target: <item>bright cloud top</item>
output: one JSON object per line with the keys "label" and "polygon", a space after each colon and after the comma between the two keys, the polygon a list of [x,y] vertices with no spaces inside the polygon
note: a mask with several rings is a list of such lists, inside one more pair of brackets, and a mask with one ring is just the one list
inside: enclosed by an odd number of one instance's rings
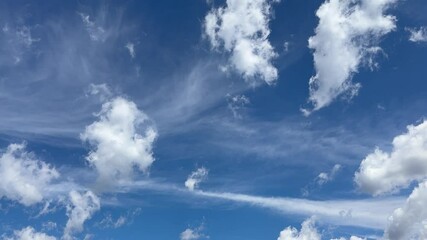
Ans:
{"label": "bright cloud top", "polygon": [[20,230],[14,231],[14,235],[13,237],[9,237],[3,238],[1,239],[8,240],[56,240],[56,238],[45,234],[40,232],[37,232],[34,228],[30,227],[27,227]]}
{"label": "bright cloud top", "polygon": [[362,162],[359,170],[355,175],[355,181],[361,190],[374,195],[378,195],[397,191],[401,188],[408,187],[411,182],[415,181],[419,181],[427,177],[427,121],[417,125],[412,125],[408,126],[408,132],[398,136],[393,139],[393,148],[390,153],[377,149],[366,157]]}
{"label": "bright cloud top", "polygon": [[315,111],[328,105],[336,98],[340,95],[346,93],[351,97],[357,94],[361,84],[355,84],[351,82],[352,75],[358,71],[361,64],[372,64],[372,55],[381,50],[375,45],[380,37],[395,29],[395,17],[383,13],[397,0],[329,0],[322,4],[316,13],[319,19],[319,23],[315,31],[315,35],[309,39],[309,48],[314,50],[313,56],[316,73],[310,80],[310,95],[309,100],[313,105]]}
{"label": "bright cloud top", "polygon": [[271,4],[279,0],[227,0],[227,6],[211,10],[205,18],[205,33],[214,49],[223,49],[231,54],[230,61],[232,66],[247,80],[255,77],[259,77],[269,84],[273,84],[278,77],[278,70],[272,65],[272,61],[277,55],[267,38],[271,32],[268,25],[272,16],[271,9]]}
{"label": "bright cloud top", "polygon": [[427,218],[427,182],[423,182],[416,188],[414,190],[407,200],[404,206],[401,208],[396,209],[392,215],[389,219],[389,224],[385,232],[386,239],[394,240],[405,239],[427,239],[427,223],[425,222]]}
{"label": "bright cloud top", "polygon": [[37,159],[34,155],[26,151],[25,144],[12,144],[7,147],[6,151],[0,157],[0,174],[1,178],[0,185],[0,198],[5,197],[19,202],[27,206],[40,202],[44,199],[47,194],[49,184],[55,179],[59,177],[59,173],[52,167],[46,163]]}
{"label": "bright cloud top", "polygon": [[94,149],[89,154],[86,159],[91,165],[95,167],[99,174],[99,182],[108,184],[112,184],[118,180],[129,180],[132,175],[134,166],[138,167],[142,171],[147,171],[154,161],[152,150],[153,143],[157,136],[157,132],[148,122],[147,116],[137,108],[136,104],[121,97],[117,97],[103,104],[101,112],[98,114],[99,120],[86,127],[85,132],[81,135],[81,139],[89,142]]}
{"label": "bright cloud top", "polygon": [[70,240],[74,239],[72,235],[83,231],[83,226],[85,221],[91,218],[94,213],[100,209],[100,200],[93,192],[89,191],[82,194],[74,190],[69,193],[69,197],[70,203],[67,207],[67,215],[69,218],[67,222],[64,230],[64,234],[63,239],[66,240]]}
{"label": "bright cloud top", "polygon": [[406,29],[409,31],[410,35],[409,40],[412,42],[427,42],[427,27],[421,27],[417,29],[416,28],[412,28]]}
{"label": "bright cloud top", "polygon": [[302,226],[300,231],[299,232],[296,228],[290,227],[287,228],[282,231],[281,232],[279,237],[278,240],[319,240],[321,239],[321,235],[317,231],[317,230],[314,225],[314,220],[312,219],[308,219],[302,223]]}
{"label": "bright cloud top", "polygon": [[185,182],[185,186],[191,191],[192,191],[196,188],[197,188],[200,183],[207,178],[208,172],[209,171],[205,168],[204,167],[200,168],[190,174]]}

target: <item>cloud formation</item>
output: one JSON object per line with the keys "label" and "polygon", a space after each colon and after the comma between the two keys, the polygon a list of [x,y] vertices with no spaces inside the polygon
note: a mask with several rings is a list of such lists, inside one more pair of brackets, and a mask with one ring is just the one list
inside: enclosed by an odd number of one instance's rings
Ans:
{"label": "cloud formation", "polygon": [[321,240],[321,235],[317,230],[314,225],[314,220],[311,218],[302,223],[300,232],[296,228],[290,227],[289,227],[281,231],[279,238],[276,240]]}
{"label": "cloud formation", "polygon": [[94,166],[99,175],[99,183],[103,183],[107,185],[111,185],[120,181],[131,180],[134,167],[138,167],[142,171],[148,171],[148,169],[154,161],[152,150],[152,146],[157,136],[157,132],[154,127],[150,124],[148,117],[141,111],[137,107],[135,103],[119,96],[113,99],[103,104],[102,109],[97,115],[99,120],[86,127],[85,132],[81,135],[81,139],[90,143],[93,148],[86,158],[89,163]]}
{"label": "cloud formation", "polygon": [[366,157],[361,163],[359,171],[355,175],[355,181],[361,190],[376,196],[387,193],[394,193],[402,188],[406,188],[414,181],[419,181],[427,177],[427,121],[423,121],[420,125],[408,125],[407,132],[394,138],[392,144],[393,146],[391,152],[387,152],[377,149]]}
{"label": "cloud formation", "polygon": [[[361,85],[357,83],[352,83],[351,78],[357,72],[362,64],[373,65],[372,55],[381,50],[377,45],[380,38],[395,29],[395,17],[385,14],[386,10],[398,0],[328,0],[320,6],[316,13],[319,19],[319,23],[315,31],[315,35],[309,38],[309,48],[313,50],[314,64],[317,73],[309,81],[310,93],[309,101],[313,106],[313,111],[318,110],[329,105],[334,99],[343,94],[347,94],[349,98],[356,96]],[[304,114],[309,114],[311,110],[303,109]]]}
{"label": "cloud formation", "polygon": [[272,4],[280,1],[276,0],[227,0],[226,6],[211,10],[207,15],[204,22],[205,34],[210,41],[212,48],[218,50],[222,49],[231,55],[229,60],[232,67],[238,71],[247,80],[258,77],[262,79],[268,84],[273,84],[278,77],[278,70],[273,66],[272,61],[277,55],[274,49],[268,40],[268,37],[270,33],[269,22],[272,16]]}
{"label": "cloud formation", "polygon": [[196,188],[197,188],[200,183],[207,178],[208,172],[209,171],[205,168],[204,167],[200,168],[190,174],[185,182],[185,186],[191,191],[192,191]]}
{"label": "cloud formation", "polygon": [[27,227],[20,230],[14,231],[14,236],[12,237],[1,238],[4,240],[56,240],[56,238],[52,236],[50,236],[44,233],[38,232],[33,228],[31,227]]}
{"label": "cloud formation", "polygon": [[427,181],[424,181],[417,186],[408,198],[404,206],[395,210],[389,219],[389,223],[385,231],[385,235],[386,239],[392,240],[409,239],[427,239],[427,225],[426,221],[427,217]]}
{"label": "cloud formation", "polygon": [[409,41],[414,42],[427,42],[427,28],[425,27],[421,27],[419,28],[407,28],[410,34],[409,39]]}
{"label": "cloud formation", "polygon": [[0,184],[0,198],[3,197],[20,202],[22,204],[28,206],[42,201],[48,193],[48,188],[52,181],[53,180],[59,177],[59,173],[52,167],[48,164],[36,158],[33,154],[26,151],[26,144],[10,144],[5,151],[0,157],[0,175],[1,179]]}
{"label": "cloud formation", "polygon": [[72,235],[83,231],[83,226],[86,220],[90,219],[94,213],[100,209],[100,199],[91,191],[87,191],[84,193],[80,193],[74,190],[69,193],[69,198],[70,204],[67,205],[67,212],[68,220],[65,227],[64,231],[63,240],[73,240]]}

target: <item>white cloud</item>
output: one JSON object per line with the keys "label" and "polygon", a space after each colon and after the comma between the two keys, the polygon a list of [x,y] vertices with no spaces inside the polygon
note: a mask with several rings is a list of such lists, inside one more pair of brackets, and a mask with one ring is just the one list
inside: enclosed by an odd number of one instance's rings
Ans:
{"label": "white cloud", "polygon": [[129,42],[125,45],[125,46],[129,52],[129,53],[131,57],[131,58],[135,58],[136,57],[135,48],[134,44]]}
{"label": "white cloud", "polygon": [[208,170],[206,168],[202,167],[203,168],[200,168],[190,174],[185,182],[185,186],[191,191],[198,187],[199,184],[204,180],[205,180],[208,174]]}
{"label": "white cloud", "polygon": [[18,231],[14,231],[14,236],[10,238],[7,237],[3,239],[6,240],[56,240],[56,238],[40,232],[35,232],[37,231],[33,228],[31,227],[27,227]]}
{"label": "white cloud", "polygon": [[100,209],[100,201],[98,197],[91,191],[86,191],[83,195],[76,191],[70,191],[69,196],[70,204],[67,205],[67,212],[68,220],[65,227],[64,231],[63,240],[71,240],[73,239],[72,235],[83,231],[83,226],[85,221],[91,218],[94,213]]}
{"label": "white cloud", "polygon": [[220,199],[242,203],[246,203],[252,205],[271,209],[288,215],[293,214],[301,216],[315,216],[320,221],[340,226],[349,226],[362,227],[372,229],[384,229],[387,223],[387,219],[390,213],[404,202],[404,199],[400,198],[376,199],[354,200],[339,200],[317,201],[293,198],[269,197],[264,197],[241,194],[229,193],[225,192],[221,193],[198,191],[194,191],[195,194],[206,197]]}
{"label": "white cloud", "polygon": [[205,33],[214,49],[223,49],[231,54],[230,59],[231,65],[247,80],[259,77],[269,84],[273,84],[278,77],[278,70],[272,65],[272,61],[277,55],[273,48],[268,40],[270,30],[268,25],[272,16],[271,5],[278,0],[227,0],[227,6],[211,10],[205,18]]}
{"label": "white cloud", "polygon": [[196,240],[200,239],[201,235],[196,231],[198,230],[194,230],[189,228],[187,229],[180,234],[180,240]]}
{"label": "white cloud", "polygon": [[330,181],[334,180],[335,176],[341,169],[341,165],[336,163],[329,173],[323,172],[319,174],[316,180],[316,181],[318,185],[322,185]]}
{"label": "white cloud", "polygon": [[0,174],[1,178],[0,185],[0,198],[5,197],[19,202],[27,206],[40,202],[44,199],[47,194],[49,185],[51,181],[59,177],[59,173],[52,167],[44,162],[39,160],[32,154],[25,150],[25,144],[10,144],[5,151],[0,157]]}
{"label": "white cloud", "polygon": [[[320,240],[322,239],[322,235],[317,229],[315,225],[315,221],[313,217],[304,221],[301,225],[301,230],[299,231],[295,228],[290,226],[285,229],[281,232],[279,237],[278,240]],[[356,236],[352,236],[348,239],[351,240],[365,240],[367,239],[363,239]],[[346,238],[340,237],[341,238],[330,239],[333,240],[346,240]]]}
{"label": "white cloud", "polygon": [[390,153],[377,149],[366,157],[362,162],[359,170],[355,175],[355,181],[362,191],[375,195],[395,192],[402,188],[408,187],[411,182],[423,180],[427,177],[427,121],[423,121],[421,124],[408,126],[408,132],[394,138],[392,143],[393,147]]}
{"label": "white cloud", "polygon": [[80,13],[79,14],[83,23],[84,24],[89,35],[91,40],[94,41],[98,41],[102,42],[106,40],[108,36],[106,35],[108,35],[105,29],[100,26],[99,26],[94,22],[90,20],[90,16],[86,14]]}
{"label": "white cloud", "polygon": [[287,228],[282,231],[281,232],[279,237],[278,240],[321,240],[321,235],[317,230],[314,225],[314,220],[311,218],[302,223],[301,229],[299,232],[296,228],[290,227]]}
{"label": "white cloud", "polygon": [[414,42],[427,42],[427,27],[421,27],[417,29],[415,28],[407,28],[407,29],[410,33],[409,41]]}
{"label": "white cloud", "polygon": [[[372,55],[379,51],[380,48],[375,45],[381,37],[395,29],[395,18],[384,13],[396,0],[329,0],[322,4],[316,13],[319,19],[319,23],[315,31],[317,33],[309,39],[309,47],[314,50],[313,56],[316,73],[310,80],[310,95],[309,100],[313,105],[313,110],[317,110],[330,104],[334,99],[343,94],[347,94],[349,99],[357,94],[361,84],[351,83],[352,75],[358,72],[360,65],[365,64],[373,65]],[[312,110],[303,109],[304,114],[309,114]]]}
{"label": "white cloud", "polygon": [[396,209],[389,219],[389,224],[386,229],[385,233],[385,237],[390,240],[411,239],[426,239],[427,235],[427,183],[425,180],[416,188],[414,190],[407,200],[404,206],[401,208]]}
{"label": "white cloud", "polygon": [[138,167],[142,171],[147,171],[154,161],[152,153],[152,145],[157,136],[157,132],[150,123],[146,115],[137,108],[136,104],[121,97],[117,97],[103,104],[101,112],[98,114],[99,120],[86,127],[85,133],[81,134],[81,139],[90,143],[93,149],[86,158],[89,163],[97,169],[99,176],[99,183],[110,185],[114,184],[121,180],[126,181],[132,178],[134,167]]}
{"label": "white cloud", "polygon": [[229,110],[233,113],[234,118],[238,119],[242,118],[242,116],[240,112],[244,109],[246,105],[250,103],[250,101],[248,97],[244,95],[240,95],[230,96],[229,94],[228,102],[228,106]]}

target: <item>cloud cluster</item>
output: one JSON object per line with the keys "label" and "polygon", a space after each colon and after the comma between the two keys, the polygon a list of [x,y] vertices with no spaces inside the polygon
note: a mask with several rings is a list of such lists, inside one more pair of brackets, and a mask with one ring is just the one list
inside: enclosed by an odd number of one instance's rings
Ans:
{"label": "cloud cluster", "polygon": [[270,35],[269,22],[272,16],[272,4],[279,0],[226,0],[226,7],[220,7],[216,9],[212,9],[205,18],[205,33],[214,49],[222,49],[231,54],[230,59],[231,65],[247,80],[259,77],[269,84],[273,84],[278,77],[278,70],[273,66],[272,61],[277,55],[267,38]]}
{"label": "cloud cluster", "polygon": [[100,200],[94,193],[90,191],[86,191],[85,193],[80,193],[76,191],[70,191],[69,196],[70,204],[67,205],[67,215],[69,218],[66,224],[64,231],[63,240],[71,240],[75,239],[71,236],[74,234],[83,231],[83,226],[85,221],[91,218],[94,213],[100,209]]}
{"label": "cloud cluster", "polygon": [[418,28],[407,28],[410,34],[409,39],[409,41],[414,42],[427,42],[427,27],[422,27]]}
{"label": "cloud cluster", "polygon": [[185,186],[191,191],[192,191],[196,188],[197,188],[200,183],[207,178],[208,172],[209,171],[205,168],[204,167],[200,168],[190,174],[185,182]]}
{"label": "cloud cluster", "polygon": [[375,195],[395,192],[402,188],[408,187],[411,182],[415,181],[419,181],[427,177],[427,121],[424,121],[418,125],[411,125],[407,127],[408,132],[394,138],[392,143],[393,147],[391,152],[385,152],[379,149],[370,154],[361,162],[359,171],[355,175],[355,181],[362,191]]}
{"label": "cloud cluster", "polygon": [[3,197],[20,202],[22,204],[28,206],[42,201],[48,193],[48,188],[52,181],[53,180],[59,177],[59,173],[52,167],[46,163],[38,159],[32,154],[26,151],[25,144],[10,144],[5,151],[0,157],[0,174],[1,178],[0,185],[0,198]]}
{"label": "cloud cluster", "polygon": [[[351,97],[357,94],[361,84],[355,84],[351,82],[352,75],[358,72],[359,68],[362,64],[372,64],[372,55],[381,50],[376,44],[381,37],[395,29],[395,18],[389,15],[385,15],[385,11],[398,0],[328,0],[321,5],[316,14],[319,19],[319,23],[315,31],[315,35],[309,39],[309,48],[313,49],[314,64],[317,74],[310,79],[310,95],[309,100],[313,105],[313,110],[317,110],[328,105],[336,98],[344,93]],[[305,114],[309,114],[310,110],[304,110]]]}
{"label": "cloud cluster", "polygon": [[279,236],[278,240],[321,240],[321,234],[317,232],[317,230],[314,225],[314,221],[313,219],[309,219],[305,221],[304,221],[301,226],[301,230],[299,232],[296,228],[290,227],[289,227],[280,232],[280,236]]}
{"label": "cloud cluster", "polygon": [[56,238],[52,236],[50,236],[44,233],[38,232],[33,228],[31,227],[27,227],[20,230],[14,231],[14,235],[13,237],[9,237],[3,238],[1,239],[8,240],[56,240]]}
{"label": "cloud cluster", "polygon": [[385,237],[390,240],[411,239],[427,239],[427,222],[426,224],[427,216],[427,181],[423,181],[417,188],[416,187],[409,197],[403,207],[396,209],[390,217],[389,220],[389,224],[385,231]]}
{"label": "cloud cluster", "polygon": [[97,171],[99,175],[99,183],[103,183],[107,185],[111,185],[123,180],[123,181],[130,180],[132,176],[134,167],[138,167],[142,171],[147,171],[154,161],[152,150],[152,145],[157,136],[157,132],[154,127],[150,124],[147,116],[137,108],[136,104],[122,97],[117,97],[103,104],[101,112],[97,114],[99,119],[87,127],[81,136],[81,140],[89,142],[93,149],[89,154],[86,159]]}
{"label": "cloud cluster", "polygon": [[[322,234],[318,232],[317,227],[316,229],[314,218],[310,218],[306,220],[301,224],[301,230],[299,231],[295,228],[290,226],[285,229],[281,232],[279,237],[278,240],[321,240],[322,238]],[[348,240],[365,240],[363,239],[355,236],[351,236]],[[333,240],[346,240],[346,238],[340,237],[342,238],[330,239]]]}
{"label": "cloud cluster", "polygon": [[427,183],[425,180],[427,177],[427,121],[424,120],[421,124],[408,126],[408,132],[398,136],[393,139],[393,150],[389,153],[376,149],[374,153],[369,154],[362,162],[359,170],[355,175],[355,180],[361,190],[369,193],[375,196],[381,194],[394,193],[403,188],[407,188],[412,182],[416,181],[420,182],[418,186],[413,191],[406,201],[403,207],[397,208],[389,218],[389,222],[384,234],[385,238],[390,240],[409,239],[424,239],[427,235],[427,225],[425,222],[427,219]]}

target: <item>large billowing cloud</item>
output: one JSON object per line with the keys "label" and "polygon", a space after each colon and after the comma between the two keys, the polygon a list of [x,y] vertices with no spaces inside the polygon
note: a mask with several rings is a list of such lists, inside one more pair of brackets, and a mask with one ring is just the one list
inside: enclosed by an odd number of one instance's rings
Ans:
{"label": "large billowing cloud", "polygon": [[355,175],[355,181],[361,190],[374,195],[378,195],[397,191],[408,186],[411,182],[421,180],[427,178],[427,121],[417,125],[412,125],[408,126],[408,132],[394,138],[392,143],[393,147],[390,153],[377,149],[366,157],[362,162],[359,170]]}
{"label": "large billowing cloud", "polygon": [[82,194],[76,191],[71,191],[69,194],[69,198],[70,204],[67,205],[67,215],[69,218],[66,224],[64,231],[63,240],[73,240],[72,235],[83,231],[83,226],[86,220],[90,219],[94,213],[100,209],[100,200],[94,193],[90,191],[86,191],[86,192]]}
{"label": "large billowing cloud", "polygon": [[10,144],[5,151],[0,157],[0,198],[5,197],[9,199],[17,201],[27,206],[40,202],[45,198],[48,192],[48,188],[51,181],[59,177],[59,173],[52,167],[46,163],[36,158],[33,154],[26,151],[25,144]]}
{"label": "large billowing cloud", "polygon": [[[328,0],[322,4],[316,13],[319,19],[319,23],[315,31],[315,35],[309,39],[309,47],[314,50],[313,56],[316,73],[310,80],[310,95],[309,100],[313,105],[313,110],[317,110],[330,104],[334,99],[343,94],[347,94],[351,97],[357,94],[360,84],[356,84],[351,81],[352,75],[358,72],[360,66],[364,64],[372,65],[372,55],[381,50],[377,45],[379,39],[386,34],[395,29],[395,17],[385,14],[385,11],[398,0]],[[311,112],[306,109],[305,114]]]}
{"label": "large billowing cloud", "polygon": [[270,32],[268,24],[272,16],[271,9],[271,4],[279,0],[227,0],[226,7],[220,7],[216,9],[212,9],[205,18],[205,33],[214,49],[222,49],[231,54],[230,59],[231,66],[237,70],[246,80],[259,77],[269,84],[273,84],[278,77],[278,71],[272,64],[272,60],[277,56],[268,39]]}
{"label": "large billowing cloud", "polygon": [[44,233],[38,232],[33,228],[31,227],[27,227],[20,230],[14,231],[14,235],[13,237],[9,237],[3,238],[1,239],[8,240],[56,240],[56,238],[52,236],[50,236]]}
{"label": "large billowing cloud", "polygon": [[87,157],[87,161],[96,168],[99,174],[99,182],[106,184],[113,184],[121,180],[130,180],[132,176],[134,167],[138,167],[142,171],[147,171],[153,162],[152,145],[157,136],[157,131],[151,125],[146,115],[138,109],[135,103],[121,97],[117,97],[103,104],[101,112],[98,114],[99,120],[86,127],[85,131],[81,136],[82,140],[89,142],[93,148]]}
{"label": "large billowing cloud", "polygon": [[407,239],[427,239],[427,222],[426,224],[427,216],[427,183],[426,181],[420,184],[411,194],[402,208],[396,209],[389,219],[389,224],[385,231],[385,235],[386,239],[394,240]]}

